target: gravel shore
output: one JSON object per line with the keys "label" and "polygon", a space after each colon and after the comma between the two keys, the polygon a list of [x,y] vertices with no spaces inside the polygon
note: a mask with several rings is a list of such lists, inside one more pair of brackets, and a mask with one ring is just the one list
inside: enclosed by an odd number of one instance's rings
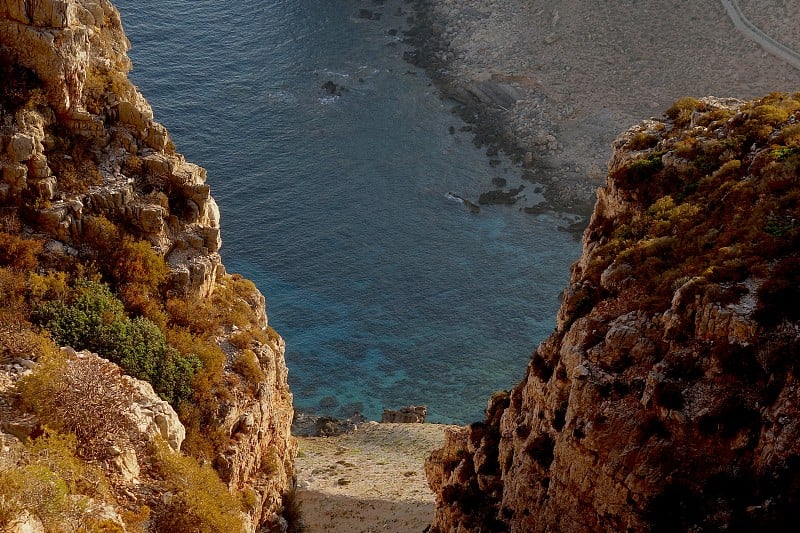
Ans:
{"label": "gravel shore", "polygon": [[443,445],[446,425],[432,424],[380,424],[374,422],[362,424],[355,432],[334,437],[298,437],[299,450],[295,466],[298,486],[297,497],[306,533],[330,531],[354,533],[363,532],[421,532],[433,521],[434,497],[427,485],[423,468],[424,461],[431,451]]}
{"label": "gravel shore", "polygon": [[[800,71],[770,55],[735,29],[719,0],[674,0],[594,2],[590,0],[457,0],[416,1],[417,23],[408,39],[417,49],[410,59],[429,70],[443,94],[463,103],[462,117],[471,122],[480,142],[501,147],[526,168],[532,180],[547,184],[545,195],[551,203],[592,204],[595,188],[603,183],[611,142],[618,134],[646,117],[659,117],[680,96],[754,98],[775,91],[793,92],[800,89]],[[775,39],[790,45],[795,44],[798,14],[787,11],[782,0],[769,0],[773,9],[757,9],[754,2],[742,2],[744,11]]]}

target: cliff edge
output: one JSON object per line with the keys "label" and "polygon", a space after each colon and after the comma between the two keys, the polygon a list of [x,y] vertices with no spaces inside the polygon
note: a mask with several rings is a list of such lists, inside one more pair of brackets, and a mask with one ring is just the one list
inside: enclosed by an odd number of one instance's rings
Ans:
{"label": "cliff edge", "polygon": [[[293,412],[282,338],[268,326],[264,298],[250,281],[226,272],[218,253],[221,243],[218,209],[207,184],[205,170],[178,155],[166,129],[155,121],[150,106],[128,79],[128,45],[117,10],[106,0],[0,0],[0,369],[0,427],[5,456],[0,464],[0,526],[15,530],[67,530],[69,521],[106,530],[198,531],[284,529],[285,496],[291,492],[295,443],[289,433]],[[60,454],[75,465],[74,472],[45,458]]]}
{"label": "cliff edge", "polygon": [[674,104],[663,120],[647,120],[615,139],[606,185],[599,190],[592,220],[583,237],[583,250],[563,297],[554,333],[533,352],[524,380],[509,392],[497,392],[489,402],[486,421],[447,433],[445,446],[426,460],[426,476],[437,497],[433,531],[784,531],[796,523],[800,493],[800,405],[797,296],[800,279],[800,95],[773,94],[755,101],[683,98]]}

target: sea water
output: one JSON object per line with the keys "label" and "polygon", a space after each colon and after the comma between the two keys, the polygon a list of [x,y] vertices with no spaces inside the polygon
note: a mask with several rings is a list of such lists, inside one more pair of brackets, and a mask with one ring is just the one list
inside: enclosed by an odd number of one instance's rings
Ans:
{"label": "sea water", "polygon": [[[223,259],[228,269],[252,279],[267,297],[270,324],[284,336],[295,406],[342,418],[358,410],[370,419],[379,419],[383,408],[427,404],[430,421],[463,423],[480,419],[488,397],[496,390],[509,388],[522,379],[530,352],[552,331],[560,294],[568,280],[569,266],[579,255],[579,242],[559,216],[525,214],[516,206],[485,206],[475,215],[457,197],[475,200],[481,192],[494,188],[492,178],[502,178],[516,186],[520,173],[502,157],[499,167],[474,145],[448,103],[441,100],[423,71],[403,62],[402,28],[406,27],[409,5],[399,0],[243,0],[231,3],[206,0],[116,0],[132,45],[133,79],[152,105],[157,119],[168,127],[179,151],[208,170],[208,180],[222,213]],[[537,200],[533,184],[526,184],[527,202]],[[335,85],[333,92],[321,88],[328,80]],[[382,14],[378,20],[361,9]]]}

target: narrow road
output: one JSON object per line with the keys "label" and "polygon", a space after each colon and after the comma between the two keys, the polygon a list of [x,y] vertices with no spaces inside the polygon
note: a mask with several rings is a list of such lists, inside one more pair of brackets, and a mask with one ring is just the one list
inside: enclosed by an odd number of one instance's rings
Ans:
{"label": "narrow road", "polygon": [[765,50],[771,54],[785,61],[800,70],[800,53],[786,46],[772,38],[746,18],[742,12],[738,4],[738,0],[721,0],[724,7],[736,27],[748,37],[757,43]]}

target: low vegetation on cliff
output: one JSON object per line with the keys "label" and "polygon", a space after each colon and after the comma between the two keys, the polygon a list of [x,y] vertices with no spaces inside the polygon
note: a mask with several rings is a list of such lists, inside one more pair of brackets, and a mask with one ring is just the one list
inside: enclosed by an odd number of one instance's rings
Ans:
{"label": "low vegetation on cliff", "polygon": [[130,64],[118,12],[108,1],[64,0],[32,3],[0,0],[0,443],[5,448],[0,464],[0,526],[58,531],[254,531],[264,525],[285,525],[279,514],[291,480],[294,445],[289,432],[292,410],[280,335],[268,327],[263,296],[249,280],[225,272],[218,253],[220,244],[219,215],[202,170],[177,154],[165,128],[153,120],[151,108],[126,77]]}
{"label": "low vegetation on cliff", "polygon": [[800,94],[774,94],[752,101],[683,98],[670,107],[664,120],[647,120],[616,139],[606,186],[600,190],[592,221],[584,234],[584,248],[562,301],[555,333],[534,352],[523,383],[491,400],[486,421],[449,435],[447,444],[427,461],[428,480],[438,495],[435,531],[496,529],[518,531],[787,531],[793,528],[800,499],[800,426],[796,422],[800,406],[797,302],[800,268]]}

